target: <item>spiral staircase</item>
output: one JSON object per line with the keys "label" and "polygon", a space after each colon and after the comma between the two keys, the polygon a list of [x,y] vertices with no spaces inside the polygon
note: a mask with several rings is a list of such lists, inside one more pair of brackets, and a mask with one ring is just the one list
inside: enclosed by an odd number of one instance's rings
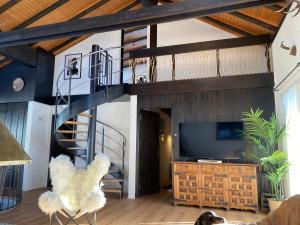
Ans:
{"label": "spiral staircase", "polygon": [[[104,185],[103,188],[104,192],[117,194],[121,199],[123,195],[124,183],[124,163],[126,139],[122,133],[113,127],[97,118],[97,107],[101,105],[112,101],[120,97],[124,94],[124,85],[120,84],[113,84],[114,76],[117,72],[113,72],[113,62],[120,59],[113,59],[109,53],[109,51],[115,48],[106,49],[102,49],[97,45],[93,45],[92,52],[71,62],[60,73],[56,82],[57,89],[56,96],[55,123],[55,138],[58,144],[65,154],[70,156],[76,164],[86,166],[92,161],[95,155],[100,152],[108,155],[111,160],[111,164],[109,173],[103,180]],[[84,61],[89,63],[89,67],[82,67],[81,74],[85,79],[79,82],[72,79],[72,75],[68,77],[65,77],[69,70],[74,65],[81,65]],[[75,96],[77,92],[89,86],[89,94],[83,96],[79,98]]]}

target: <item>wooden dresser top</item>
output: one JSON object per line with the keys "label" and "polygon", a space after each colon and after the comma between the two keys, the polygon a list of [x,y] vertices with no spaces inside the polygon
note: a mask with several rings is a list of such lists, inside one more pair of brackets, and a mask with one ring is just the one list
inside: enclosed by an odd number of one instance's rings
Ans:
{"label": "wooden dresser top", "polygon": [[196,162],[180,161],[173,161],[170,163],[177,164],[192,164],[197,165],[202,164],[200,165],[205,164],[220,165],[238,165],[243,166],[241,165],[250,166],[255,166],[256,168],[257,164],[251,163],[225,163],[227,162],[221,163],[217,163],[201,162]]}

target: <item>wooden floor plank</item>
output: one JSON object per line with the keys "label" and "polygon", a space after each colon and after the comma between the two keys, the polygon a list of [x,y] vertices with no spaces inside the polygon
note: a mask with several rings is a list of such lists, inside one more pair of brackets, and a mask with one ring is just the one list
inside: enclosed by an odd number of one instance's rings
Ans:
{"label": "wooden floor plank", "polygon": [[[172,193],[168,192],[162,192],[158,194],[139,198],[135,200],[123,199],[124,200],[113,199],[109,199],[107,205],[97,213],[98,220],[98,224],[105,225],[145,225],[149,224],[166,225],[177,225],[175,224],[186,225],[193,224],[200,214],[211,209],[207,208],[202,208],[181,206],[173,207],[172,202]],[[0,214],[0,223],[7,223],[17,225],[47,225],[49,222],[49,218],[40,211],[37,205],[37,201],[40,194],[46,190],[41,189],[24,192],[23,202],[20,206],[7,212]],[[213,209],[216,213],[230,221],[234,221],[255,222],[265,215],[264,214],[234,210],[228,211],[217,209]],[[80,224],[86,224],[83,220]]]}

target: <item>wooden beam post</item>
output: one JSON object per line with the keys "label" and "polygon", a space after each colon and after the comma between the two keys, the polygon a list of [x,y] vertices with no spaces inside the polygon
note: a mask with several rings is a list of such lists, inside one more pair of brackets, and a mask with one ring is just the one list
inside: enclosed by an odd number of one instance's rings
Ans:
{"label": "wooden beam post", "polygon": [[[151,56],[149,62],[149,80],[152,82],[156,82],[157,80],[157,61],[156,56]],[[149,44],[150,49],[156,48],[157,46],[157,25],[150,25],[149,39],[150,43]]]}

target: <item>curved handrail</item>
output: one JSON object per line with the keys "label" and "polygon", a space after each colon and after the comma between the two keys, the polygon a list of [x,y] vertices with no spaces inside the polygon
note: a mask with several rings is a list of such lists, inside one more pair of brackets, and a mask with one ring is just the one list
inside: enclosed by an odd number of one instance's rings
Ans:
{"label": "curved handrail", "polygon": [[[72,101],[72,106],[70,110],[68,108],[64,108],[57,116],[55,123],[55,127],[57,128],[61,126],[65,121],[72,118],[80,113],[85,111],[93,107],[95,107],[102,104],[122,96],[124,93],[124,86],[122,85],[115,85],[113,86],[108,88],[107,90],[99,91],[93,94],[88,95],[77,100],[73,102]],[[106,93],[106,96],[103,95]]]}
{"label": "curved handrail", "polygon": [[115,131],[120,134],[123,138],[124,144],[125,145],[127,141],[125,135],[124,137],[124,133],[123,135],[120,131],[113,127],[101,121],[97,120],[96,119],[97,123],[99,123]]}
{"label": "curved handrail", "polygon": [[[105,52],[116,49],[121,49],[129,46],[113,46],[115,47],[111,47],[103,49],[101,48],[100,50],[92,52],[85,54],[80,57],[76,58],[76,60],[71,62],[64,67],[59,74],[56,81],[56,90],[59,94],[59,88],[58,84],[61,77],[64,74],[65,70],[69,68],[74,62],[78,62],[84,58],[89,57],[95,54],[99,54],[100,53]],[[121,57],[122,58],[115,59],[111,59],[114,61],[123,59],[125,59]],[[100,63],[89,67],[90,68],[94,67],[98,65],[100,65]],[[137,45],[133,43],[130,45],[134,46]],[[71,78],[67,79],[68,80],[72,79]]]}
{"label": "curved handrail", "polygon": [[[117,46],[108,48],[104,49],[101,49],[98,51],[91,52],[84,55],[80,57],[76,58],[76,60],[71,62],[64,67],[60,73],[56,81],[56,90],[59,91],[58,88],[58,83],[62,75],[63,73],[64,75],[65,70],[69,68],[74,62],[78,62],[84,58],[92,55],[107,51],[111,50],[116,49],[122,48],[122,46]],[[71,79],[71,78],[72,77],[68,78]]]}

